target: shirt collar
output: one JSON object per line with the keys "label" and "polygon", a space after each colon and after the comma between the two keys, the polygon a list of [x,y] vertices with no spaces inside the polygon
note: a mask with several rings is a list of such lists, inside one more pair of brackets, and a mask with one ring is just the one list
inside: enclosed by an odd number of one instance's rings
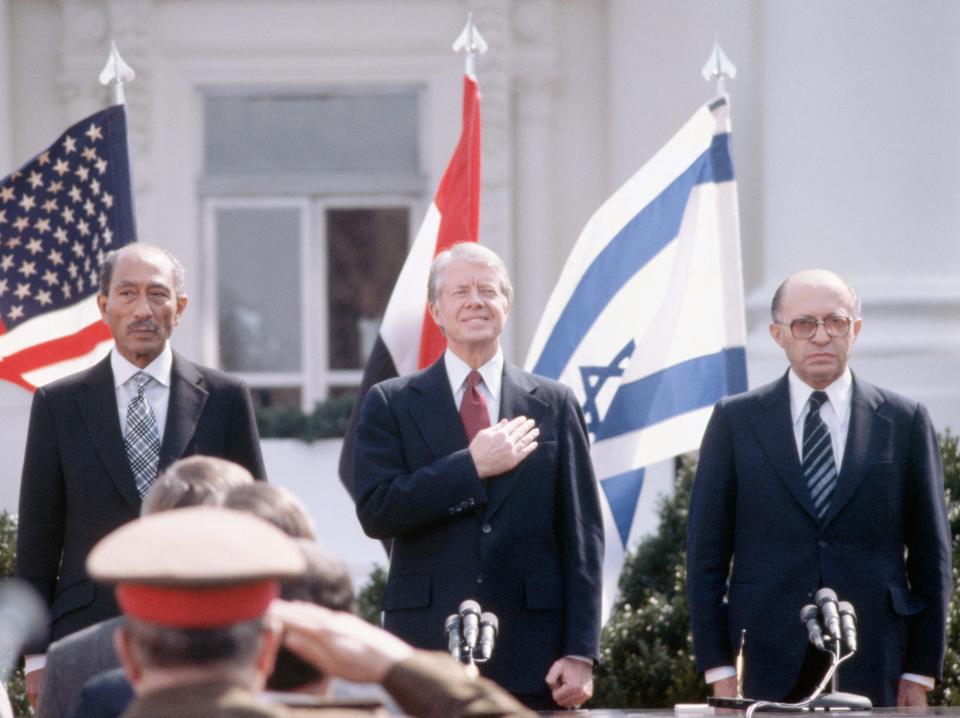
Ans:
{"label": "shirt collar", "polygon": [[[495,401],[499,401],[504,361],[502,350],[498,348],[496,354],[486,363],[477,369],[481,375],[486,388],[490,395]],[[448,348],[444,354],[444,363],[454,396],[460,390],[472,368]]]}
{"label": "shirt collar", "polygon": [[115,387],[118,388],[127,382],[136,373],[142,371],[160,384],[166,387],[170,386],[172,367],[172,350],[168,341],[161,352],[152,362],[142,369],[133,364],[120,354],[115,347],[111,351],[111,367],[113,372]]}
{"label": "shirt collar", "polygon": [[[852,373],[848,366],[843,373],[832,383],[823,390],[827,395],[835,413],[842,422],[848,414],[852,395]],[[804,411],[810,396],[815,390],[803,381],[791,368],[788,373],[788,377],[791,402],[791,414],[793,422],[796,423]]]}

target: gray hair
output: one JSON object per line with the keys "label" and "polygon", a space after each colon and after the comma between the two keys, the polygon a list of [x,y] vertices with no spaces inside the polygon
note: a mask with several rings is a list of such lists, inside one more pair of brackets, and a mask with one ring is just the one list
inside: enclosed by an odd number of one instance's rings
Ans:
{"label": "gray hair", "polygon": [[[789,283],[797,276],[804,272],[798,272],[784,279],[774,293],[771,304],[771,318],[774,323],[778,323],[784,292]],[[862,304],[859,296],[855,289],[842,277],[832,272],[828,272],[833,276],[843,283],[850,295],[851,305],[854,311],[854,320],[861,317]]]}
{"label": "gray hair", "polygon": [[513,289],[506,266],[500,257],[493,251],[475,242],[461,242],[437,254],[431,265],[428,280],[428,303],[435,303],[439,295],[442,273],[451,262],[458,259],[492,268],[499,275],[501,291],[507,299],[508,304],[513,305]]}
{"label": "gray hair", "polygon": [[111,251],[105,256],[99,272],[99,293],[104,296],[108,296],[111,281],[116,264],[122,254],[129,250],[137,249],[155,251],[164,255],[170,262],[172,267],[174,291],[177,298],[185,296],[185,270],[182,263],[170,252],[160,247],[139,242],[135,242]]}

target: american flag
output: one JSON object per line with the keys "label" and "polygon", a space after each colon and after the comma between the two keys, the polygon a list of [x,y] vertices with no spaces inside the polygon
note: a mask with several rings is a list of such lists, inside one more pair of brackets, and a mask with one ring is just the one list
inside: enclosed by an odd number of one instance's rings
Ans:
{"label": "american flag", "polygon": [[99,269],[106,253],[136,240],[128,161],[125,110],[120,104],[94,114],[67,129],[53,145],[0,182],[0,378],[31,389],[90,365],[106,353],[112,339],[96,305]]}

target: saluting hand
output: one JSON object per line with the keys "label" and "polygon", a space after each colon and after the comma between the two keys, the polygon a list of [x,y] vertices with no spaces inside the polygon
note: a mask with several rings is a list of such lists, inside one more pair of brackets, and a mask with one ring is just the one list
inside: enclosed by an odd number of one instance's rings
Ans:
{"label": "saluting hand", "polygon": [[501,419],[497,424],[479,431],[468,446],[480,479],[499,475],[511,470],[536,449],[539,430],[535,425],[535,420],[520,416],[511,420]]}

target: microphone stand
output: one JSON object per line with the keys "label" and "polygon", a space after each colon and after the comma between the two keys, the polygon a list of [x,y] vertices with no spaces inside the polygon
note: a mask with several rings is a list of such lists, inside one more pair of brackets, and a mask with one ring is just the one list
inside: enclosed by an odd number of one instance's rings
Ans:
{"label": "microphone stand", "polygon": [[[752,718],[754,711],[763,710],[799,711],[821,709],[845,709],[861,711],[867,711],[872,709],[872,703],[868,698],[854,694],[837,691],[838,684],[837,670],[840,664],[853,656],[855,652],[851,651],[845,655],[841,655],[840,641],[833,640],[833,647],[825,650],[831,654],[831,664],[823,678],[811,695],[797,703],[786,703],[771,701],[758,701],[747,707],[745,718]],[[820,695],[830,681],[832,690],[829,694]]]}

